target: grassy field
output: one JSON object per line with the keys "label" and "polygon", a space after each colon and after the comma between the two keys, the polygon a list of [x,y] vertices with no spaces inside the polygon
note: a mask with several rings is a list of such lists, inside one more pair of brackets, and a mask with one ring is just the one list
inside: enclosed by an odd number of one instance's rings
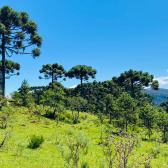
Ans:
{"label": "grassy field", "polygon": [[[78,133],[82,132],[90,139],[89,146],[88,154],[80,158],[80,162],[88,162],[90,168],[103,168],[103,164],[106,168],[105,162],[105,158],[103,154],[102,148],[100,144],[101,140],[101,130],[105,129],[108,122],[106,120],[102,126],[99,122],[97,116],[91,114],[85,113],[80,113],[80,123],[74,124],[68,123],[68,118],[72,118],[71,112],[69,111],[64,112],[64,121],[60,121],[58,126],[54,120],[48,119],[42,116],[31,113],[25,108],[17,108],[14,113],[10,115],[8,126],[6,129],[0,129],[0,142],[3,140],[5,132],[10,132],[9,139],[5,141],[5,145],[0,149],[0,167],[5,168],[64,168],[65,166],[65,161],[60,152],[60,146],[64,146],[64,142],[65,136],[68,130],[73,130],[74,133]],[[145,141],[140,140],[145,136],[145,130],[140,129],[136,132],[141,132],[139,146],[136,147],[133,152],[134,154],[134,158],[139,158],[139,155],[144,153],[146,157],[147,153],[145,152],[147,151],[152,154],[152,150],[159,151],[157,157],[152,159],[151,164],[154,168],[168,167],[168,145],[161,143],[159,146],[159,143],[155,141],[157,134],[156,132],[153,136],[153,142]],[[27,148],[32,134],[39,135],[43,135],[45,140],[43,144],[39,148],[35,149],[31,149]],[[103,130],[103,136],[104,140],[107,137],[107,133]],[[114,133],[117,128],[113,128]]]}

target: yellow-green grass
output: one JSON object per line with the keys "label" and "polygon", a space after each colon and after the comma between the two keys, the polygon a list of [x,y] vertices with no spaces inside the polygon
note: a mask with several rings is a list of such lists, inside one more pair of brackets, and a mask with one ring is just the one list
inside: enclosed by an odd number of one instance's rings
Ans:
{"label": "yellow-green grass", "polygon": [[[0,129],[0,142],[4,139],[5,130],[11,131],[11,135],[9,140],[5,142],[5,146],[0,150],[0,167],[5,168],[55,168],[65,168],[65,162],[60,153],[58,143],[56,143],[56,136],[60,142],[64,145],[64,138],[66,130],[70,130],[73,129],[76,133],[80,132],[84,133],[89,137],[90,141],[89,146],[89,150],[87,155],[80,158],[80,163],[84,161],[89,163],[90,168],[98,168],[101,163],[105,163],[105,158],[103,154],[102,147],[99,145],[101,133],[102,125],[95,123],[97,116],[91,114],[85,113],[80,113],[80,123],[76,124],[70,124],[60,121],[57,126],[56,121],[35,115],[29,112],[25,109],[17,108],[15,113],[10,116],[9,123],[7,129]],[[163,156],[163,152],[168,150],[168,144],[160,144],[161,152],[157,158],[152,159],[151,163],[153,168],[162,167],[168,167],[168,159]],[[134,158],[138,158],[140,154],[145,154],[146,157],[147,155],[146,151],[151,151],[152,147],[159,145],[154,142],[141,141],[139,146],[133,150]],[[31,149],[27,148],[30,138],[32,134],[39,135],[43,135],[45,140],[43,144],[39,148],[35,149]],[[67,114],[72,117],[70,111],[66,111]],[[106,133],[102,133],[104,138],[107,136]],[[86,114],[86,119],[84,118]]]}

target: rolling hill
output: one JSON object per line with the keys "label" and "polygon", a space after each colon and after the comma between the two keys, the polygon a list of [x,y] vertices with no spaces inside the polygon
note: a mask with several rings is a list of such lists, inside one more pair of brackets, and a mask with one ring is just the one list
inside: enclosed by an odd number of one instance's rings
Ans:
{"label": "rolling hill", "polygon": [[157,106],[161,105],[159,104],[165,101],[167,101],[168,93],[168,89],[166,89],[160,88],[159,90],[147,89],[142,92],[144,92],[150,94],[152,97],[153,95],[153,101],[155,102],[156,106]]}

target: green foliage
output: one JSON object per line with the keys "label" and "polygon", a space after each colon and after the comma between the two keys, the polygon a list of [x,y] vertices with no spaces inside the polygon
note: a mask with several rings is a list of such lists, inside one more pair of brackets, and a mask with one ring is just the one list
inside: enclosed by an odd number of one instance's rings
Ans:
{"label": "green foliage", "polygon": [[81,168],[89,168],[89,166],[88,162],[82,162],[81,164]]}
{"label": "green foliage", "polygon": [[147,72],[143,73],[142,71],[134,71],[131,69],[128,71],[123,72],[125,73],[121,73],[120,77],[116,78],[118,77],[113,77],[113,79],[112,80],[117,83],[121,86],[125,86],[126,88],[126,90],[130,90],[132,94],[132,97],[135,98],[135,93],[138,92],[145,87],[149,86],[151,82],[153,82],[152,84],[152,88],[156,90],[158,90],[159,85],[157,80],[153,81],[154,76],[153,75],[149,75]]}
{"label": "green foliage", "polygon": [[[60,151],[62,155],[62,156],[65,160],[66,164],[67,165],[77,168],[78,168],[79,162],[81,158],[82,155],[86,155],[88,152],[89,139],[88,138],[85,134],[81,133],[77,134],[76,134],[72,136],[72,134],[66,138],[65,145],[66,145],[65,147],[61,146],[60,147]],[[86,164],[85,165],[86,167]]]}
{"label": "green foliage", "polygon": [[152,130],[155,120],[155,111],[154,107],[150,105],[147,105],[141,109],[140,113],[140,117],[142,120],[144,125],[148,130],[149,138],[150,140],[150,135],[152,134]]}
{"label": "green foliage", "polygon": [[54,83],[53,85],[53,89],[50,89],[43,92],[43,95],[41,95],[41,101],[40,101],[43,105],[50,106],[50,108],[47,112],[47,115],[46,116],[50,118],[57,118],[57,122],[58,124],[60,113],[61,112],[65,111],[64,110],[64,98],[65,100],[64,96],[64,92],[61,88],[57,87]]}
{"label": "green foliage", "polygon": [[[43,73],[45,78],[45,79],[49,79],[51,78],[52,80],[52,84],[55,80],[56,82],[58,78],[62,78],[63,76],[66,72],[63,67],[62,65],[58,65],[58,63],[56,63],[52,65],[49,64],[45,65],[44,64],[41,70],[40,69],[40,73]],[[43,79],[40,75],[39,78],[39,79]],[[65,78],[64,79],[65,81]]]}
{"label": "green foliage", "polygon": [[161,150],[160,146],[155,146],[157,147],[153,147],[150,149],[150,153],[154,156],[152,157],[157,158],[161,152]]}
{"label": "green foliage", "polygon": [[[20,69],[20,64],[18,63],[16,63],[12,61],[5,59],[5,72],[7,76],[4,78],[9,79],[11,76],[16,75],[20,75],[20,73],[19,72],[15,73],[15,71],[19,71]],[[0,69],[2,72],[2,59],[0,62]]]}
{"label": "green foliage", "polygon": [[163,135],[162,138],[163,136],[163,141],[166,142],[167,142],[168,138],[167,140],[166,134],[168,131],[168,114],[163,108],[159,107],[156,109],[156,114],[155,115],[157,119],[156,122],[160,129]]}
{"label": "green foliage", "polygon": [[21,86],[18,90],[20,92],[16,93],[18,92],[14,92],[13,97],[13,98],[16,102],[17,103],[22,104],[20,105],[28,107],[32,106],[33,102],[34,104],[34,100],[31,93],[30,92],[30,87],[27,81],[24,79]]}
{"label": "green foliage", "polygon": [[120,133],[119,134],[119,141],[116,137],[112,136],[109,138],[108,138],[106,143],[102,145],[103,152],[106,159],[107,166],[108,168],[119,167],[125,168],[132,167],[139,167],[140,165],[150,163],[147,161],[150,161],[150,157],[146,158],[143,158],[144,155],[142,154],[137,158],[136,159],[132,159],[131,156],[134,156],[133,151],[136,144],[136,139],[128,134],[129,133],[122,132]]}
{"label": "green foliage", "polygon": [[7,107],[3,106],[1,109],[1,113],[2,112],[0,116],[0,128],[4,129],[8,127],[9,118],[12,113],[15,112],[15,109],[11,107]]}
{"label": "green foliage", "polygon": [[28,148],[32,149],[36,149],[36,148],[40,147],[40,146],[44,141],[44,137],[42,136],[32,135],[30,139],[30,141],[28,147]]}
{"label": "green foliage", "polygon": [[135,106],[134,100],[129,94],[125,93],[121,94],[121,96],[117,99],[117,103],[119,107],[122,112],[121,116],[123,116],[125,121],[126,127],[126,133],[127,131],[127,125],[129,120],[131,120],[135,114],[133,111],[134,104]]}
{"label": "green foliage", "polygon": [[[71,97],[73,98],[68,98],[67,101],[67,106],[70,107],[71,111],[72,111],[73,119],[73,123],[76,124],[78,123],[79,113],[80,111],[84,111],[87,107],[87,100],[86,100],[81,97]],[[78,113],[78,115],[75,113],[74,112],[75,109]]]}
{"label": "green foliage", "polygon": [[79,65],[77,66],[76,66],[71,69],[67,72],[65,74],[66,77],[73,78],[75,77],[76,79],[80,79],[81,83],[81,97],[83,97],[83,91],[82,84],[83,80],[88,80],[90,75],[92,78],[95,78],[95,74],[97,73],[95,69],[91,69],[93,68],[90,66],[83,65]]}
{"label": "green foliage", "polygon": [[15,106],[19,106],[23,104],[22,103],[21,94],[18,92],[16,91],[12,93],[12,99],[15,100],[11,103],[14,104]]}
{"label": "green foliage", "polygon": [[112,116],[115,116],[115,112],[117,111],[117,104],[116,100],[112,94],[107,94],[105,98],[106,110],[107,114],[110,114],[110,124],[112,121]]}
{"label": "green foliage", "polygon": [[[1,64],[2,70],[2,81],[3,87],[2,89],[3,93],[3,97],[5,97],[5,73],[9,74],[10,72],[13,73],[15,68],[17,70],[21,69],[19,64],[15,64],[14,67],[10,66],[6,70],[5,65],[5,59],[6,55],[10,57],[14,54],[31,54],[34,58],[40,55],[40,51],[39,47],[41,47],[42,43],[43,40],[41,36],[37,34],[37,25],[34,21],[30,20],[29,19],[29,15],[25,12],[19,12],[15,11],[9,6],[6,5],[1,8],[0,9],[0,36],[3,38],[0,38],[1,51],[2,57],[2,66]],[[24,50],[28,47],[33,45],[35,45],[39,48],[32,49],[32,53],[25,53]],[[10,63],[8,62],[7,66]]]}

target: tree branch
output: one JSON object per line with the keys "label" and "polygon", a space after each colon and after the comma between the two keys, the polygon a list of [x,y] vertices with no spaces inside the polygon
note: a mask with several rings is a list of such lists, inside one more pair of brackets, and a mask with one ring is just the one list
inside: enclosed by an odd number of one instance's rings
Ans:
{"label": "tree branch", "polygon": [[10,56],[6,50],[6,55],[7,53],[8,57],[10,57],[14,54],[11,55]]}

